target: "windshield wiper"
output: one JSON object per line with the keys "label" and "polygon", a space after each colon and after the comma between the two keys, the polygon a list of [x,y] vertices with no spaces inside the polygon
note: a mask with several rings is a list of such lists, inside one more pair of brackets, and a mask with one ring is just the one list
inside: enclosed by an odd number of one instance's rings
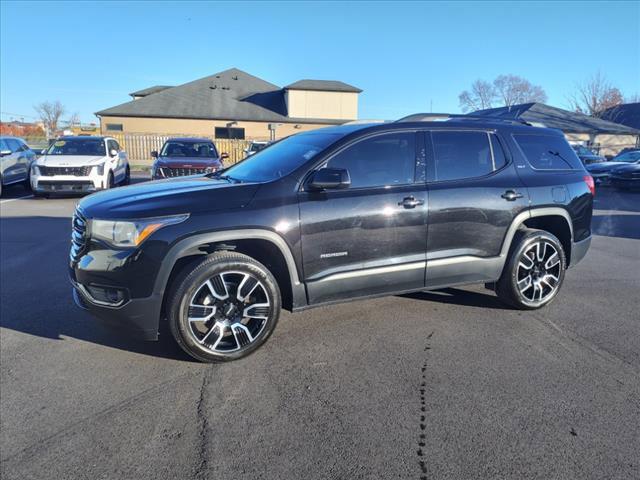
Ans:
{"label": "windshield wiper", "polygon": [[232,183],[242,183],[242,180],[233,177],[228,175],[224,175],[219,172],[217,172],[212,174],[206,175],[212,178],[219,179],[228,181]]}

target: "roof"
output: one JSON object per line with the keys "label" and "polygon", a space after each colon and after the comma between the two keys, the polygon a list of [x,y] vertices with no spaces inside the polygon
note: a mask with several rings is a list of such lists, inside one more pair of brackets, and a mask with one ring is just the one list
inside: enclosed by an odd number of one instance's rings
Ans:
{"label": "roof", "polygon": [[600,118],[640,130],[640,102],[630,103],[618,105],[605,110]]}
{"label": "roof", "polygon": [[283,88],[289,90],[304,90],[321,91],[344,92],[362,93],[362,90],[356,87],[340,81],[328,80],[321,80],[303,79],[286,86]]}
{"label": "roof", "polygon": [[170,86],[161,85],[158,85],[154,86],[143,89],[130,93],[129,95],[133,97],[143,97],[165,90],[169,88],[173,88]]}
{"label": "roof", "polygon": [[174,141],[186,143],[210,143],[213,141],[209,138],[203,137],[171,137],[167,139],[167,142],[172,141]]}
{"label": "roof", "polygon": [[79,135],[64,135],[56,137],[57,140],[73,140],[77,139],[88,140],[103,140],[109,138],[114,138],[107,135],[108,136],[99,136]]}
{"label": "roof", "polygon": [[181,118],[215,120],[259,121],[264,122],[329,124],[343,123],[348,120],[327,119],[294,118],[287,116],[287,108],[284,95],[284,89],[236,68],[228,70],[181,85],[165,89],[139,99],[96,112],[98,116],[148,117],[163,118]]}
{"label": "roof", "polygon": [[518,119],[534,124],[541,124],[549,128],[555,128],[567,133],[609,134],[626,135],[640,135],[640,130],[616,123],[582,114],[565,110],[540,103],[527,103],[506,107],[502,107],[475,111],[469,115]]}

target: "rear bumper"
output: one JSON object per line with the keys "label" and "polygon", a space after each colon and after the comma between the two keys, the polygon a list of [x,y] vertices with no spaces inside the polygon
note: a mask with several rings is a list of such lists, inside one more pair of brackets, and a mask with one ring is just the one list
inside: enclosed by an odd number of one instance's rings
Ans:
{"label": "rear bumper", "polygon": [[586,255],[590,247],[591,241],[591,235],[585,239],[581,241],[572,243],[570,263],[569,266],[570,268],[578,264]]}

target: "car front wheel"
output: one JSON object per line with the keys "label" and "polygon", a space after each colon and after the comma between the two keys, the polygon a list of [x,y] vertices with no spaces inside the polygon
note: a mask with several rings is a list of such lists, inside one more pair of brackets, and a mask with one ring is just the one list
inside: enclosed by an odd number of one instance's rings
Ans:
{"label": "car front wheel", "polygon": [[172,335],[183,350],[199,361],[214,362],[234,360],[250,354],[263,344],[273,331],[278,320],[281,307],[280,292],[276,280],[266,267],[250,257],[238,253],[225,251],[211,254],[196,264],[186,268],[174,283],[168,297],[167,316]]}
{"label": "car front wheel", "polygon": [[501,300],[519,309],[535,309],[543,307],[552,301],[557,295],[562,285],[566,268],[566,257],[561,242],[553,234],[541,230],[527,229],[518,232],[516,236],[508,259],[501,277],[496,284],[496,293]]}

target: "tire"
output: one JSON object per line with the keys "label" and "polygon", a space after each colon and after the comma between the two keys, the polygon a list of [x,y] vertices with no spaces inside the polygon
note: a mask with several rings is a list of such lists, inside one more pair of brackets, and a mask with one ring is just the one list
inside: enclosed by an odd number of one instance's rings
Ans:
{"label": "tire", "polygon": [[114,176],[112,171],[109,171],[107,181],[107,185],[106,183],[105,189],[111,189],[115,187],[115,185]]}
{"label": "tire", "polygon": [[2,177],[0,174],[0,199],[2,196],[3,190]]}
{"label": "tire", "polygon": [[130,167],[127,165],[124,178],[121,182],[120,185],[122,186],[126,186],[130,184]]}
{"label": "tire", "polygon": [[513,241],[508,258],[501,276],[496,285],[496,293],[502,301],[518,309],[531,310],[540,308],[550,303],[557,295],[561,288],[564,278],[566,267],[566,255],[559,239],[547,231],[529,229],[518,231]]}
{"label": "tire", "polygon": [[30,179],[31,175],[31,168],[30,166],[26,177],[26,178],[22,183],[23,187],[29,192],[32,192]]}
{"label": "tire", "polygon": [[212,254],[197,263],[186,266],[174,282],[168,294],[167,317],[173,337],[184,351],[197,360],[204,362],[219,362],[235,360],[251,354],[267,340],[276,326],[281,311],[281,297],[277,281],[265,266],[248,256],[233,252],[224,251]]}

